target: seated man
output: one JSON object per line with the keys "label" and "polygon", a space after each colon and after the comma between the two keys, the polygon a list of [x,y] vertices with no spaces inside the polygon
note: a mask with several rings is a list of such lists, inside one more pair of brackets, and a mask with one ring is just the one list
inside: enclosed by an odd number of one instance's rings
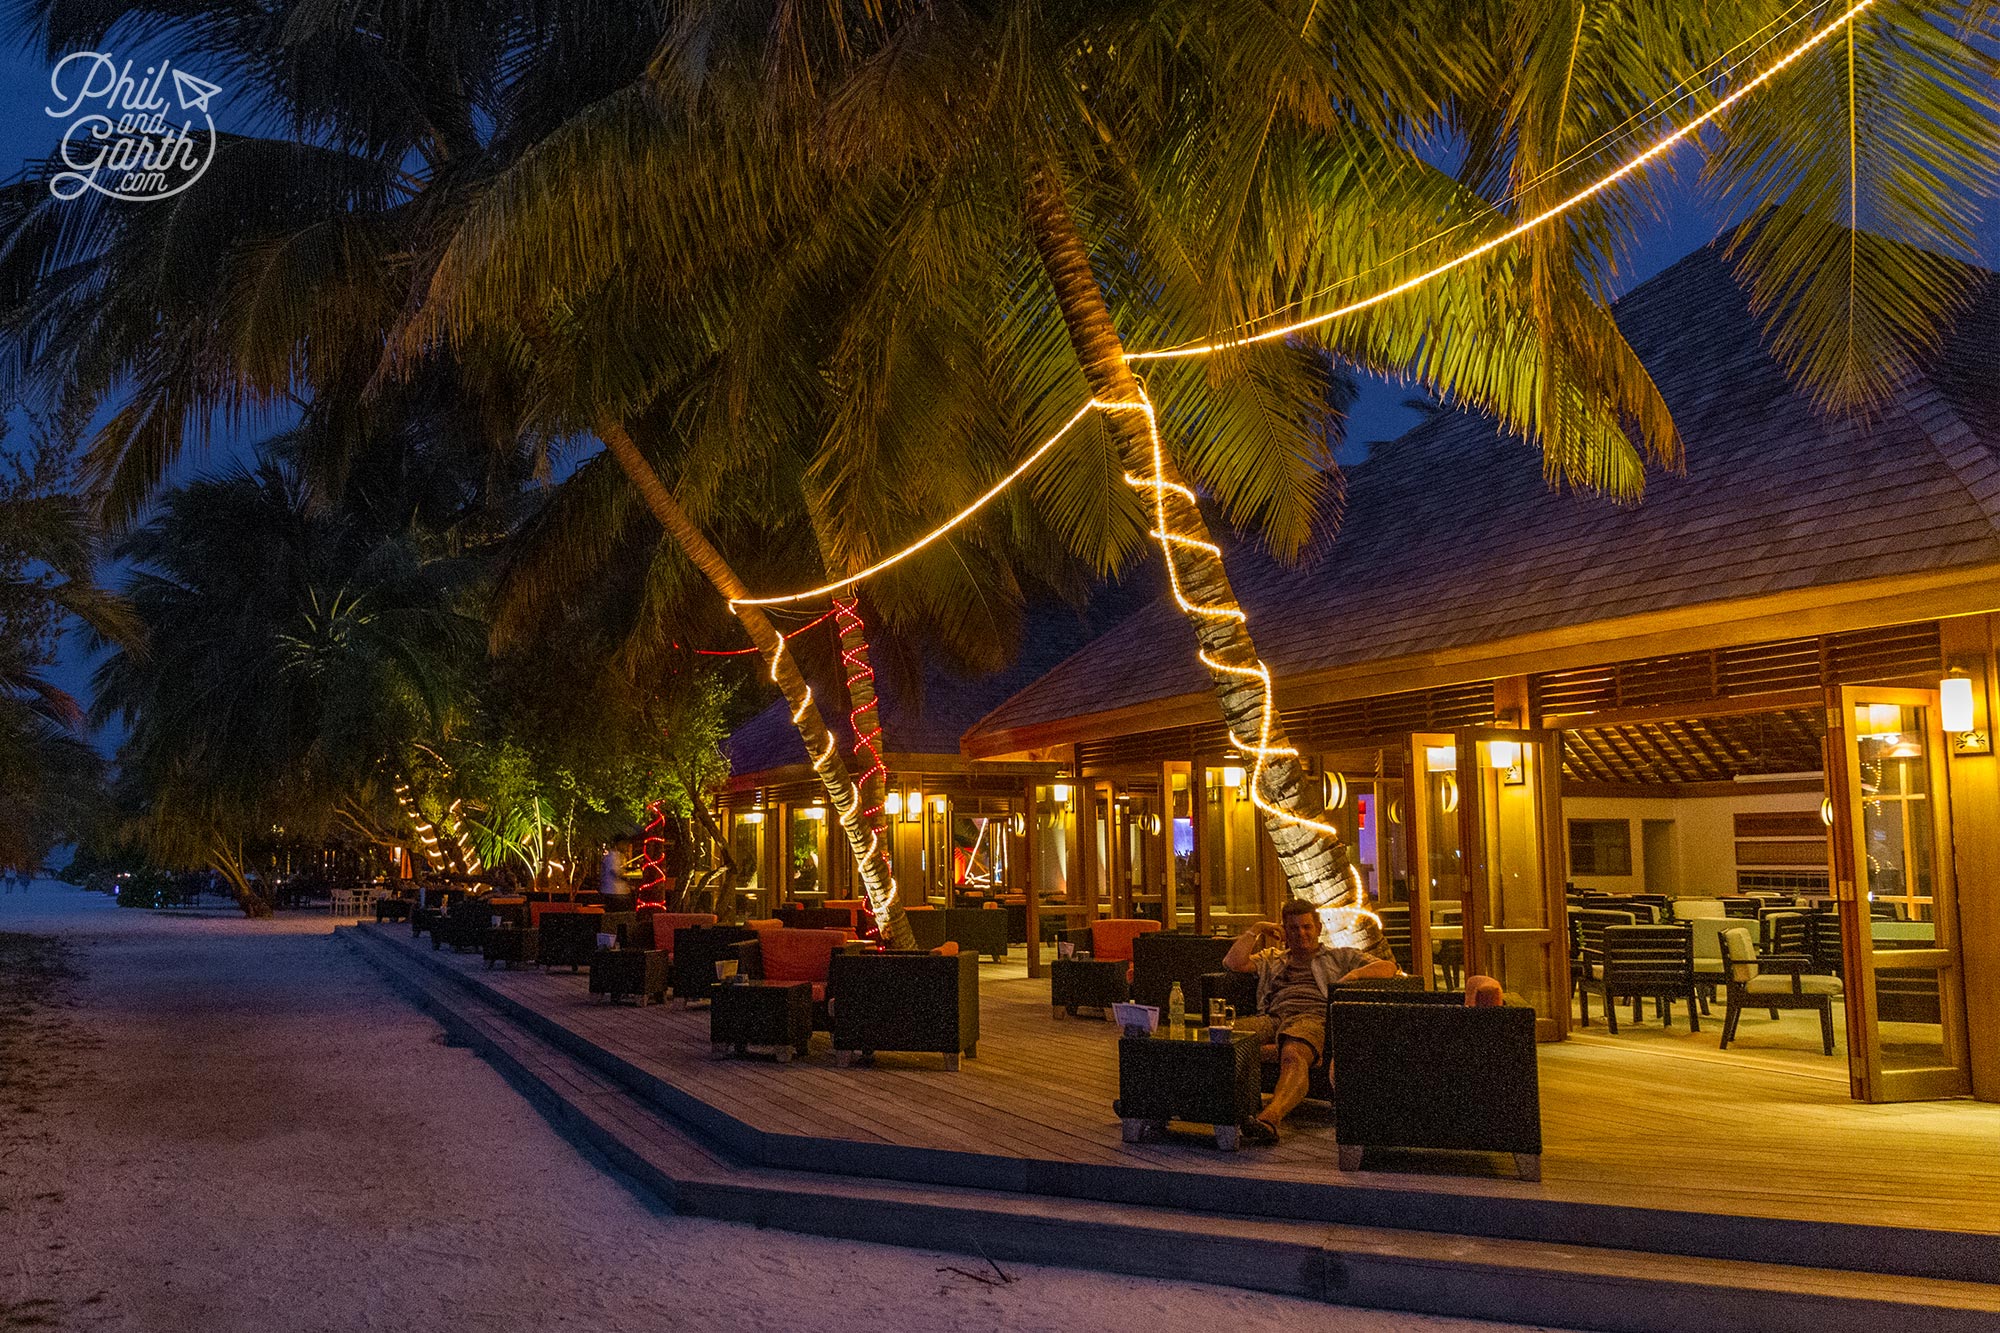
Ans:
{"label": "seated man", "polygon": [[1260,1025],[1276,1040],[1280,1068],[1275,1090],[1260,1115],[1243,1127],[1245,1138],[1254,1143],[1276,1143],[1281,1122],[1307,1094],[1312,1068],[1326,1050],[1325,1018],[1329,987],[1341,980],[1397,976],[1396,963],[1353,948],[1328,946],[1321,940],[1321,919],[1313,904],[1294,898],[1282,907],[1280,924],[1257,922],[1236,940],[1223,961],[1230,970],[1258,974],[1257,1015],[1239,1022],[1238,1026]]}

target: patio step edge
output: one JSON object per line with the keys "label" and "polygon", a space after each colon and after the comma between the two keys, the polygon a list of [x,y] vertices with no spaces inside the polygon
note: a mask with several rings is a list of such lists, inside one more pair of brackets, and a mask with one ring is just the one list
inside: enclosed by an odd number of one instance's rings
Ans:
{"label": "patio step edge", "polygon": [[1697,1327],[1723,1333],[1879,1333],[1886,1320],[1922,1318],[1928,1333],[1991,1330],[2000,1324],[2000,1291],[1981,1283],[1882,1276],[1740,1260],[1706,1259],[1519,1240],[1329,1225],[1307,1221],[1206,1215],[1128,1204],[1001,1193],[770,1168],[731,1160],[591,1066],[410,954],[359,930],[339,936],[395,988],[491,1064],[564,1134],[596,1151],[638,1189],[677,1212],[847,1239],[1230,1286],[1362,1307],[1631,1333],[1663,1333]]}

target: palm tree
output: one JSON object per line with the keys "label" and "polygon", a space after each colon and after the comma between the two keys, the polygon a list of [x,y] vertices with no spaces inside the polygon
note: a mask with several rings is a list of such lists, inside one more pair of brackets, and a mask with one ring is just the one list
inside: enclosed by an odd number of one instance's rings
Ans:
{"label": "palm tree", "polygon": [[448,735],[464,707],[465,660],[479,647],[478,627],[458,610],[466,562],[428,557],[411,534],[383,534],[322,503],[296,473],[269,458],[256,468],[196,482],[163,498],[157,517],[124,540],[118,553],[136,567],[126,592],[148,632],[151,652],[115,651],[96,672],[94,713],[100,722],[120,718],[130,727],[119,757],[122,780],[146,794],[149,808],[135,830],[157,859],[170,863],[206,862],[226,876],[246,914],[267,915],[272,903],[249,878],[243,845],[279,825],[299,836],[331,836],[342,828],[380,838],[392,763],[416,741]]}
{"label": "palm tree", "polygon": [[54,846],[79,835],[92,815],[103,779],[103,764],[88,739],[84,708],[49,676],[65,617],[74,616],[100,637],[117,639],[142,652],[137,624],[124,604],[95,584],[96,538],[83,505],[61,491],[62,473],[58,451],[43,446],[26,457],[9,459],[0,475],[0,866],[34,869]]}
{"label": "palm tree", "polygon": [[[754,1],[689,7],[654,65],[662,88],[689,112],[751,101],[757,126],[810,147],[779,146],[780,161],[816,152],[827,199],[871,201],[853,213],[912,243],[894,270],[964,272],[922,226],[946,205],[963,219],[947,239],[999,267],[1030,246],[1040,270],[1005,309],[1019,348],[1048,348],[1053,323],[1107,419],[1125,470],[1143,495],[1233,738],[1260,758],[1258,797],[1293,892],[1326,904],[1346,892],[1271,704],[1268,683],[1197,496],[1229,496],[1214,461],[1259,457],[1196,407],[1215,379],[1268,373],[1248,347],[1152,385],[1172,447],[1162,447],[1125,336],[1156,345],[1227,335],[1260,312],[1391,287],[1439,257],[1407,243],[1440,232],[1460,245],[1503,231],[1630,149],[1622,123],[1677,87],[1696,108],[1716,95],[1717,68],[1776,27],[1785,45],[1781,6],[1747,4],[1725,19],[1668,3],[1592,11],[1574,0],[1480,5],[1347,3],[1199,5],[774,5]],[[1965,198],[1990,183],[1996,145],[1976,55],[1918,6],[1887,4],[1848,28],[1845,80],[1822,57],[1781,106],[1743,105],[1726,122],[1715,161],[1767,195],[1768,209],[1745,252],[1789,363],[1830,401],[1864,401],[1881,390],[1858,372],[1867,349],[1893,367],[1933,337],[1960,293],[1934,266],[1905,259],[1879,280],[1865,278],[1856,204],[1837,227],[1827,201],[1859,197],[1858,157],[1815,150],[1828,112],[1854,107],[1866,78],[1870,121],[1900,131],[1871,135],[1871,220],[1900,234],[1967,245]],[[1486,410],[1541,445],[1550,480],[1636,499],[1646,457],[1672,467],[1680,446],[1665,406],[1595,294],[1614,271],[1623,227],[1648,196],[1636,181],[1541,233],[1313,335],[1347,362],[1413,376],[1456,403]],[[1463,163],[1449,175],[1425,159],[1423,133],[1456,136]],[[904,302],[884,319],[910,320],[912,300],[952,298],[923,283],[878,281]],[[1831,237],[1846,238],[1844,280],[1821,275]],[[1280,554],[1299,549],[1310,523],[1273,524]]]}

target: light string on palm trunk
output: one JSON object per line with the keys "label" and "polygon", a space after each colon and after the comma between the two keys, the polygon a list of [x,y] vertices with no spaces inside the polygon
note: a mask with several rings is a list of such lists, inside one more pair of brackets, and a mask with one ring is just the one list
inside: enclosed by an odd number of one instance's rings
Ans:
{"label": "light string on palm trunk", "polygon": [[[1417,289],[1561,217],[1658,160],[1836,34],[1851,28],[1852,21],[1879,0],[1857,0],[1753,77],[1584,188],[1498,234],[1404,280],[1317,315],[1264,328],[1251,321],[1241,333],[1224,338],[1119,354],[1126,368],[1149,361],[1208,357],[1229,350],[1281,339],[1324,326]],[[914,556],[956,530],[1022,478],[1091,413],[1137,412],[1144,417],[1152,466],[1150,476],[1124,475],[1125,483],[1152,496],[1155,524],[1151,534],[1160,544],[1177,606],[1188,616],[1242,623],[1248,619],[1239,606],[1190,599],[1181,581],[1175,550],[1199,550],[1219,562],[1222,554],[1216,543],[1176,529],[1168,519],[1168,495],[1175,494],[1195,509],[1198,498],[1190,488],[1168,480],[1156,411],[1141,385],[1136,400],[1089,400],[1013,469],[956,514],[900,550],[847,577],[791,593],[729,599],[732,612],[742,606],[777,607],[844,592]],[[1250,790],[1253,806],[1271,818],[1340,843],[1345,838],[1337,827],[1283,808],[1268,800],[1261,787],[1270,759],[1298,757],[1295,747],[1272,744],[1275,697],[1272,671],[1253,651],[1248,662],[1225,662],[1202,649],[1199,658],[1213,673],[1257,681],[1261,694],[1259,735],[1253,742],[1230,731],[1231,743],[1252,759]],[[770,669],[775,682],[785,643],[782,635]],[[794,714],[795,723],[804,713],[804,702]]]}

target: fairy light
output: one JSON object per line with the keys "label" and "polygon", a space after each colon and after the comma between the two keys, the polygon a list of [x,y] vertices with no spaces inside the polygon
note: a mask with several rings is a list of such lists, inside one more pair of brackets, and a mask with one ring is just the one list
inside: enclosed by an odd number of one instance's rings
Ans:
{"label": "fairy light", "polygon": [[[886,769],[879,750],[882,736],[878,707],[874,726],[864,732],[861,725],[863,707],[854,703],[856,686],[866,681],[872,701],[875,674],[865,655],[865,624],[860,614],[857,600],[851,597],[834,601],[831,614],[835,616],[841,645],[840,654],[848,673],[845,681],[850,703],[849,719],[856,759],[866,756],[868,765],[855,780],[857,792],[865,797],[870,780],[879,777],[886,779]],[[878,817],[884,808],[879,800],[875,805],[861,810],[860,817],[867,822],[871,838],[871,852],[879,840]],[[849,648],[850,637],[856,646]]]}
{"label": "fairy light", "polygon": [[664,901],[667,814],[664,802],[657,800],[648,803],[646,810],[647,821],[644,826],[640,849],[641,873],[636,897],[644,901],[651,894],[656,894],[659,901]]}
{"label": "fairy light", "polygon": [[446,814],[446,830],[453,835],[464,865],[468,872],[476,875],[482,873],[483,864],[472,845],[460,819],[463,800],[459,798],[453,801]]}
{"label": "fairy light", "polygon": [[416,830],[428,861],[435,867],[443,864],[444,860],[434,826],[425,818],[410,796],[410,789],[406,784],[397,783],[394,788],[400,806],[406,817]]}
{"label": "fairy light", "polygon": [[1052,435],[1047,438],[1014,469],[958,513],[914,543],[851,576],[796,593],[764,597],[729,599],[729,606],[772,606],[807,600],[845,590],[900,563],[936,542],[967,521],[1026,473],[1092,411],[1104,405],[1093,399],[1081,407]]}

